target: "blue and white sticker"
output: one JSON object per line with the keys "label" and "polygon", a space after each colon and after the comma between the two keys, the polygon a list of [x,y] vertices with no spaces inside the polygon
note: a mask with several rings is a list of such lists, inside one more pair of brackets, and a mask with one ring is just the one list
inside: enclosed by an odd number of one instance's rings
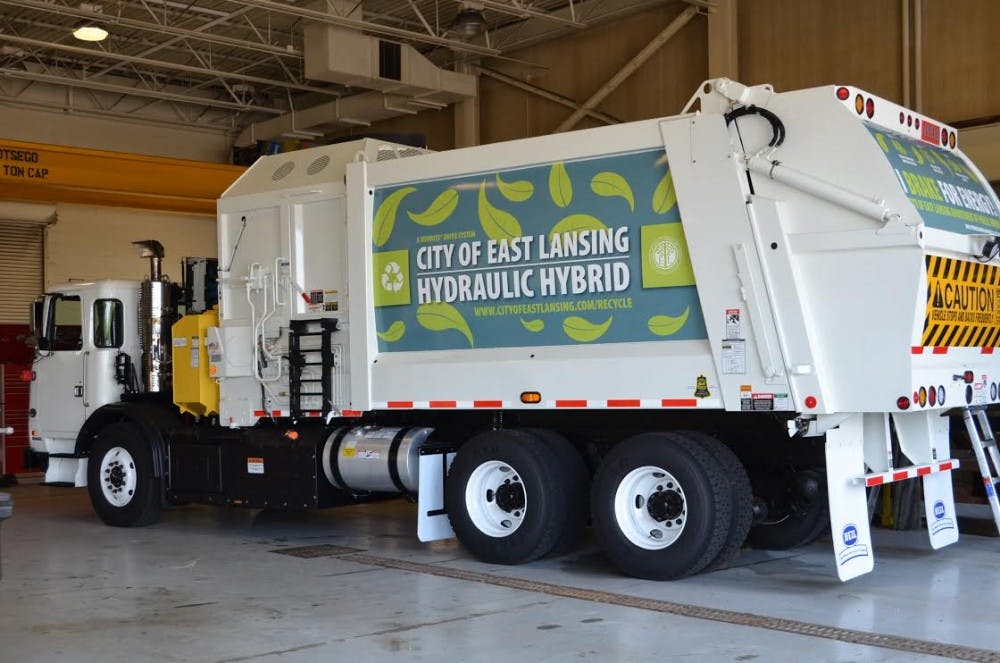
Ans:
{"label": "blue and white sticker", "polygon": [[859,534],[857,526],[852,523],[848,523],[842,530],[841,536],[844,548],[838,555],[838,560],[840,565],[844,565],[851,560],[861,557],[867,557],[869,554],[868,546],[864,544],[859,543]]}
{"label": "blue and white sticker", "polygon": [[949,529],[954,529],[955,525],[953,519],[947,517],[947,510],[943,500],[938,500],[933,503],[932,511],[934,518],[933,522],[929,526],[931,534],[937,534],[942,531]]}

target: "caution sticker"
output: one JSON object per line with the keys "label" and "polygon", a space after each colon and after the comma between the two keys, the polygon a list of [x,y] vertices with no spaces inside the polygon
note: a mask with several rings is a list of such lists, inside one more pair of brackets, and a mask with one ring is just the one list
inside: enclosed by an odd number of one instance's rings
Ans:
{"label": "caution sticker", "polygon": [[928,255],[926,259],[928,282],[926,312],[921,345],[925,347],[993,347],[1000,337],[1000,267],[974,262]]}
{"label": "caution sticker", "polygon": [[247,474],[257,474],[261,475],[264,474],[264,459],[257,457],[247,457]]}

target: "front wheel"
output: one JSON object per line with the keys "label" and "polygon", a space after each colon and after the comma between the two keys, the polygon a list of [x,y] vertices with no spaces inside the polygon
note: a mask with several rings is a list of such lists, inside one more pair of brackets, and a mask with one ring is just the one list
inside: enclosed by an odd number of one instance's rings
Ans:
{"label": "front wheel", "polygon": [[732,521],[732,493],[721,462],[697,440],[671,433],[645,433],[629,438],[612,449],[604,459],[594,478],[592,493],[592,512],[596,538],[613,564],[626,574],[644,579],[665,580],[697,573],[718,557],[727,541]]}
{"label": "front wheel", "polygon": [[120,422],[109,426],[101,431],[91,449],[88,465],[88,490],[94,509],[103,522],[111,526],[126,527],[148,525],[159,519],[162,507],[160,485],[160,480],[154,475],[152,450],[141,430],[134,423]]}
{"label": "front wheel", "polygon": [[535,560],[551,552],[569,527],[571,508],[584,509],[586,504],[570,504],[573,493],[570,475],[551,446],[534,433],[514,430],[482,432],[460,448],[447,476],[445,498],[447,512],[457,538],[475,557],[485,562],[514,565]]}

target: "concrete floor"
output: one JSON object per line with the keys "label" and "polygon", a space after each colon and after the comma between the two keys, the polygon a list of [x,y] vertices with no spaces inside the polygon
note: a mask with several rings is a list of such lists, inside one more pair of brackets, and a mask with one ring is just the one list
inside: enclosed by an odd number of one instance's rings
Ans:
{"label": "concrete floor", "polygon": [[[980,649],[978,660],[1000,660],[1000,564],[1000,539],[965,536],[955,546],[933,553],[922,532],[876,532],[876,571],[846,584],[837,582],[828,541],[787,555],[745,551],[735,568],[664,584],[619,577],[590,544],[570,555],[512,568],[479,564],[452,541],[423,546],[416,541],[413,507],[399,501],[298,515],[194,506],[168,510],[160,524],[143,529],[116,529],[100,525],[83,490],[28,485],[6,489],[15,499],[14,517],[2,524],[2,579],[0,583],[0,661],[378,661],[393,658],[421,661],[722,661],[892,661],[935,660],[906,647],[888,648],[854,644],[842,635],[819,637],[774,629],[767,616],[822,626],[829,626]],[[668,614],[675,603],[753,613],[752,626]],[[274,552],[318,543],[357,548],[366,564],[348,554],[305,559]],[[505,579],[537,581],[592,591],[584,598],[567,598],[542,589],[504,587]],[[375,558],[407,567],[401,571],[371,562]],[[942,649],[949,656],[970,656],[970,650]],[[626,607],[636,597],[650,600],[642,607]]]}

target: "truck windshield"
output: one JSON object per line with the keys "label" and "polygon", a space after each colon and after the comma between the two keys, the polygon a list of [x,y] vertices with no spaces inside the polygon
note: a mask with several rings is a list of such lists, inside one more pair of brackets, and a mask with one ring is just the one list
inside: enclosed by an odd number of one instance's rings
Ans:
{"label": "truck windshield", "polygon": [[867,122],[867,128],[882,149],[895,172],[902,188],[928,227],[964,234],[1000,234],[1000,210],[997,205],[997,199],[991,189],[968,164],[962,155],[883,128]]}

